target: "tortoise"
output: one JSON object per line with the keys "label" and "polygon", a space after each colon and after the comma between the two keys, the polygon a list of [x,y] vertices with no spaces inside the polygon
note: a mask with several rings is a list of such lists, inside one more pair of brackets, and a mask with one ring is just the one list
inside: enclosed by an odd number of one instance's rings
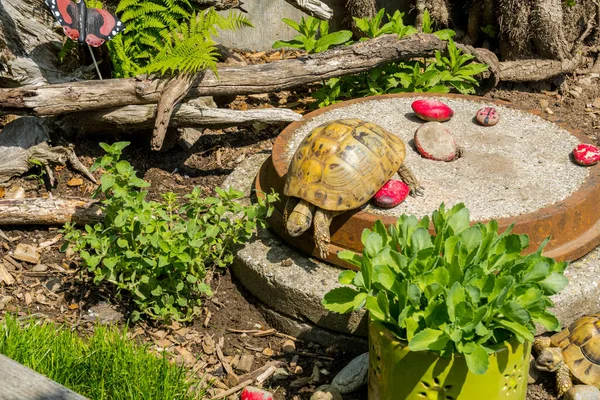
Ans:
{"label": "tortoise", "polygon": [[[534,348],[537,352],[536,367],[543,371],[556,372],[557,389],[559,397],[566,393],[573,385],[573,380],[588,385],[600,387],[600,313],[582,317],[560,332],[550,337],[539,338],[534,343]],[[586,386],[578,386],[568,393],[574,395],[573,391]]]}
{"label": "tortoise", "polygon": [[314,222],[314,238],[321,258],[326,258],[329,253],[330,233],[329,228],[333,217],[349,210],[357,208],[368,202],[383,185],[397,172],[411,190],[411,195],[422,194],[422,189],[414,175],[403,163],[406,155],[406,147],[401,139],[378,125],[358,119],[343,119],[328,122],[316,127],[302,141],[292,158],[283,192],[288,198],[285,207],[283,218],[287,233],[293,237],[301,236]]}

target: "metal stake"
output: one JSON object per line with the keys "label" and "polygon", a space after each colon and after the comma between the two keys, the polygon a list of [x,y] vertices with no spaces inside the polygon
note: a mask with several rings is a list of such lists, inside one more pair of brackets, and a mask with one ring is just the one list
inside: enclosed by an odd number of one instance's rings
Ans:
{"label": "metal stake", "polygon": [[89,48],[90,53],[94,64],[99,78],[101,80],[103,80],[97,63],[92,49],[90,45],[86,43],[88,48]]}

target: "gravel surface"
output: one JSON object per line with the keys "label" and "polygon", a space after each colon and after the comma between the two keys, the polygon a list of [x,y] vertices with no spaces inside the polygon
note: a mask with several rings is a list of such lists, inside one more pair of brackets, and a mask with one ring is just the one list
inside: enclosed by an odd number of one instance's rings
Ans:
{"label": "gravel surface", "polygon": [[[455,116],[444,125],[449,128],[464,153],[461,158],[451,162],[434,161],[423,158],[415,151],[413,137],[415,131],[423,122],[417,119],[410,106],[416,98],[407,98],[371,100],[326,112],[309,121],[299,129],[290,142],[286,156],[290,159],[302,139],[316,126],[336,119],[347,118],[359,118],[376,123],[399,136],[408,144],[406,165],[411,168],[425,189],[425,196],[409,198],[398,206],[387,210],[365,205],[366,210],[377,214],[395,216],[407,213],[420,217],[431,214],[443,201],[448,207],[462,201],[468,207],[474,220],[511,217],[529,213],[563,200],[579,188],[587,176],[588,170],[571,162],[570,153],[580,141],[567,131],[548,121],[528,113],[488,103],[456,99],[438,98],[454,110]],[[473,122],[476,111],[485,106],[494,106],[501,115],[499,124],[491,127],[483,127]]]}

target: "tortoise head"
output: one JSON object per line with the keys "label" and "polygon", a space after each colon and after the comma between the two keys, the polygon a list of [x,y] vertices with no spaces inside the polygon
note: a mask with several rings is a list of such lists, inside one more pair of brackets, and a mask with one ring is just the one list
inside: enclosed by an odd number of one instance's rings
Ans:
{"label": "tortoise head", "polygon": [[314,205],[311,204],[304,200],[302,200],[296,206],[287,218],[286,229],[289,235],[293,237],[299,236],[309,229],[312,223],[313,217]]}
{"label": "tortoise head", "polygon": [[562,351],[561,348],[551,347],[549,348],[545,348],[541,350],[536,360],[536,368],[543,371],[552,372],[557,371],[562,363],[564,362]]}

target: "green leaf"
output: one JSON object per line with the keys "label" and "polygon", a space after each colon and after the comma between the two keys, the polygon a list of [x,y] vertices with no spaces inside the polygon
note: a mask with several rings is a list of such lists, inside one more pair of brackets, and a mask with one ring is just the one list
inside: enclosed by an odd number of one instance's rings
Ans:
{"label": "green leaf", "polygon": [[539,282],[540,286],[543,288],[546,295],[552,295],[557,293],[563,289],[568,285],[568,279],[561,273],[554,272],[545,279]]}
{"label": "green leaf", "polygon": [[341,272],[338,277],[338,282],[345,285],[350,284],[352,283],[356,275],[356,271],[347,270],[342,272]]}
{"label": "green leaf", "polygon": [[327,309],[331,311],[343,314],[351,311],[356,307],[357,303],[360,304],[364,299],[365,293],[361,293],[358,291],[348,287],[343,287],[339,288],[333,289],[326,294],[325,295],[322,301],[323,306]]}
{"label": "green leaf", "polygon": [[551,331],[557,331],[561,329],[561,325],[557,318],[551,313],[547,311],[542,311],[540,312],[532,312],[532,317],[533,321],[542,325],[546,330]]}
{"label": "green leaf", "polygon": [[372,258],[382,249],[383,243],[383,239],[380,234],[371,231],[368,235],[364,244],[365,251],[370,258]]}
{"label": "green leaf", "polygon": [[498,325],[510,331],[512,331],[521,342],[524,340],[533,341],[534,337],[532,333],[524,326],[522,324],[510,321],[503,319],[496,319],[495,322]]}
{"label": "green leaf", "polygon": [[446,347],[447,344],[450,339],[442,330],[426,328],[413,336],[408,345],[411,351],[439,350],[441,350]]}
{"label": "green leaf", "polygon": [[104,193],[105,192],[107,191],[114,186],[115,182],[115,176],[109,173],[106,173],[101,176],[101,189]]}
{"label": "green leaf", "polygon": [[489,356],[486,350],[479,344],[471,342],[468,351],[464,353],[467,364],[469,371],[475,374],[483,374],[488,371],[489,365]]}
{"label": "green leaf", "polygon": [[460,303],[465,301],[466,297],[464,289],[459,282],[455,282],[449,291],[446,302],[448,309],[448,313],[450,320],[454,322],[456,319],[455,311],[455,307]]}
{"label": "green leaf", "polygon": [[527,310],[521,305],[514,301],[510,301],[504,305],[501,309],[502,314],[509,319],[520,324],[525,325],[529,323],[531,319],[531,316]]}
{"label": "green leaf", "polygon": [[362,259],[361,255],[355,252],[348,250],[342,250],[337,253],[338,258],[351,264],[355,266],[360,267],[362,263]]}
{"label": "green leaf", "polygon": [[345,31],[340,31],[328,34],[318,39],[315,46],[317,52],[324,51],[335,45],[339,45],[344,43],[351,39],[352,35],[352,32],[343,30]]}

